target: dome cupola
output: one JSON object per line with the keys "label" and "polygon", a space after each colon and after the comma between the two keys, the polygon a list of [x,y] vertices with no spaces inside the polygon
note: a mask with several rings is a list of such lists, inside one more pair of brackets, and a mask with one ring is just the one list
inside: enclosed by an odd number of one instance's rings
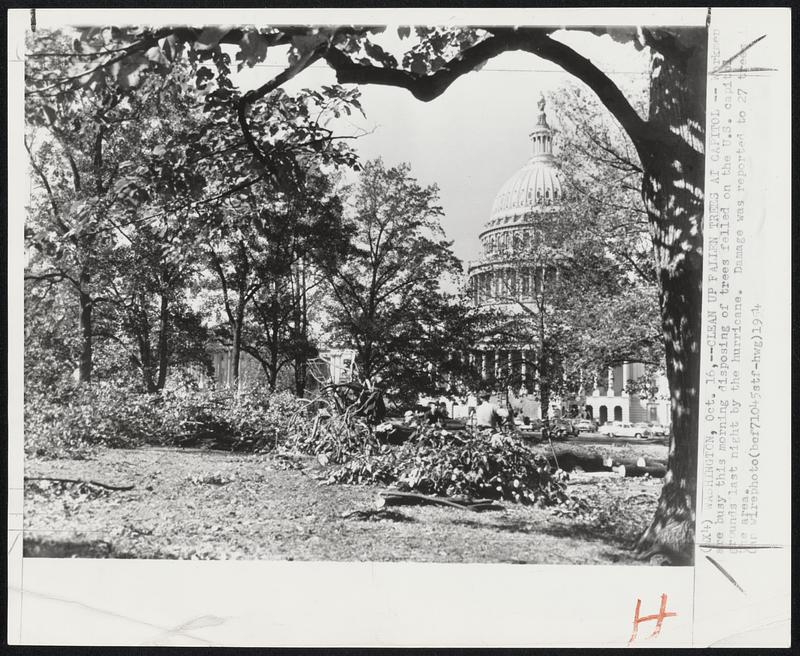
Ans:
{"label": "dome cupola", "polygon": [[528,213],[542,210],[563,200],[564,194],[561,176],[553,154],[553,131],[548,125],[545,110],[545,100],[543,95],[538,102],[539,113],[536,125],[529,136],[532,144],[532,154],[528,162],[502,185],[493,204],[490,219],[485,226],[487,230],[521,220]]}

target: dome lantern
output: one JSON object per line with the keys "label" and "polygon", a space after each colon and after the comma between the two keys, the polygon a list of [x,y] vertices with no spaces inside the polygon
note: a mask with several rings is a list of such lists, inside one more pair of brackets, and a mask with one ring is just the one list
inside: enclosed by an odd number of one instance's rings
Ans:
{"label": "dome lantern", "polygon": [[552,145],[552,131],[548,125],[545,110],[546,102],[543,93],[537,103],[539,110],[539,114],[536,126],[529,135],[532,143],[532,159],[538,161],[553,160]]}

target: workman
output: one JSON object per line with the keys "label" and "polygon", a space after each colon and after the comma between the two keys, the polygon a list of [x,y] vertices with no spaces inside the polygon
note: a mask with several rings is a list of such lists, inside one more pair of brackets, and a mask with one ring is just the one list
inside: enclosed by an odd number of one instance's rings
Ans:
{"label": "workman", "polygon": [[495,429],[501,420],[498,411],[497,406],[490,401],[491,395],[488,393],[481,393],[480,397],[481,401],[475,411],[476,424],[478,428],[488,428]]}

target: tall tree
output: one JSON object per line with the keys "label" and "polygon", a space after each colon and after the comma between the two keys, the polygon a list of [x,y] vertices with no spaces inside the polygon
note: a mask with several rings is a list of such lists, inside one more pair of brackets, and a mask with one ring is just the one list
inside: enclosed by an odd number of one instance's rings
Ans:
{"label": "tall tree", "polygon": [[[30,284],[56,280],[63,282],[75,297],[80,339],[79,378],[81,382],[90,382],[92,375],[96,307],[103,294],[105,258],[115,244],[109,233],[98,233],[98,229],[109,225],[108,209],[113,203],[116,195],[114,185],[120,175],[117,163],[125,131],[124,123],[130,116],[126,90],[107,87],[95,94],[79,96],[45,92],[53,78],[65,75],[67,70],[62,60],[49,67],[40,60],[26,60],[26,116],[28,121],[25,142],[30,164],[38,189],[33,198],[26,228],[26,244],[33,254],[30,258],[26,279]],[[65,39],[62,35],[52,34],[39,37],[45,47],[63,48]]]}
{"label": "tall tree", "polygon": [[[552,113],[559,125],[558,144],[558,160],[563,173],[570,211],[578,217],[575,227],[596,241],[601,242],[616,261],[644,283],[653,286],[653,294],[657,295],[657,279],[654,254],[649,233],[648,217],[641,193],[643,171],[635,149],[629,137],[615,118],[606,111],[595,95],[587,93],[575,82],[563,86],[551,96]],[[629,87],[627,94],[638,113],[645,113],[647,104],[647,86],[641,80]]]}
{"label": "tall tree", "polygon": [[[78,292],[80,343],[79,380],[91,381],[97,344],[107,350],[109,340],[123,347],[128,362],[139,368],[147,391],[163,388],[169,363],[169,337],[173,315],[170,304],[176,301],[192,272],[193,224],[170,210],[176,202],[187,203],[195,199],[205,183],[188,160],[193,143],[187,136],[197,128],[202,111],[198,111],[196,94],[186,84],[186,72],[178,67],[168,79],[150,77],[137,90],[104,88],[97,97],[43,92],[63,71],[63,59],[54,70],[44,67],[42,58],[30,57],[28,76],[28,149],[31,167],[43,191],[32,196],[32,212],[26,225],[27,244],[31,253],[27,277],[30,283],[61,281]],[[65,49],[63,36],[44,33],[33,41],[37,50]],[[154,294],[158,296],[157,329],[149,316]],[[127,347],[126,335],[137,344],[135,356]],[[185,322],[190,315],[183,310],[173,316]]]}
{"label": "tall tree", "polygon": [[207,334],[196,312],[191,309],[189,299],[198,272],[196,258],[198,244],[195,225],[182,217],[170,215],[155,223],[142,225],[128,232],[130,243],[119,246],[110,261],[114,274],[110,276],[106,314],[110,320],[97,335],[122,346],[129,362],[140,372],[142,388],[149,393],[160,391],[166,384],[170,367],[174,365],[203,365],[208,360],[204,350]]}
{"label": "tall tree", "polygon": [[326,270],[334,301],[333,309],[335,323],[356,352],[361,374],[369,379],[380,373],[384,380],[396,384],[414,374],[417,378],[430,362],[421,368],[415,364],[435,335],[441,309],[448,303],[440,286],[441,278],[460,273],[460,264],[452,253],[439,222],[438,190],[435,186],[423,187],[413,178],[407,164],[387,168],[381,160],[373,160],[363,166],[355,195],[353,214],[355,233],[347,259],[340,265]]}
{"label": "tall tree", "polygon": [[280,371],[289,364],[294,371],[295,393],[304,394],[306,361],[317,353],[309,332],[311,318],[321,304],[323,270],[333,270],[346,252],[348,232],[342,221],[342,203],[334,180],[317,169],[306,173],[305,193],[281,208],[274,205],[263,208],[258,230],[264,239],[264,247],[259,253],[260,286],[254,295],[250,313],[246,314],[242,348],[261,363],[271,389],[275,389]]}

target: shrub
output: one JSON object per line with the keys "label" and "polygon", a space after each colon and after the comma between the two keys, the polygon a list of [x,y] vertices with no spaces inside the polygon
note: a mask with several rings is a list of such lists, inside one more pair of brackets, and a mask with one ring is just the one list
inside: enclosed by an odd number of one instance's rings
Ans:
{"label": "shrub", "polygon": [[77,458],[89,456],[93,446],[100,445],[112,447],[135,447],[145,442],[148,436],[157,431],[160,425],[157,408],[158,396],[135,393],[126,387],[110,383],[94,383],[76,387],[54,390],[50,393],[32,389],[27,390],[24,411],[25,450],[27,455],[46,458],[68,457]]}
{"label": "shrub", "polygon": [[24,410],[24,448],[26,457],[32,457],[48,459],[66,458],[83,459],[91,456],[93,449],[85,434],[83,414],[81,410],[59,404],[41,398],[34,401],[26,399]]}
{"label": "shrub", "polygon": [[[126,385],[110,382],[95,382],[90,385],[72,386],[49,390],[30,388],[25,393],[25,449],[28,456],[47,458],[71,457],[77,458],[90,456],[93,446],[100,445],[115,448],[133,448],[144,444],[163,445],[206,446],[231,450],[258,451],[272,449],[283,440],[293,420],[302,414],[304,404],[289,392],[275,393],[256,390],[237,394],[232,390],[189,389],[166,391],[160,394],[143,394]],[[294,422],[298,427],[305,424]]]}
{"label": "shrub", "polygon": [[288,392],[272,393],[256,390],[238,393],[231,390],[199,390],[179,393],[165,393],[162,398],[160,442],[185,446],[202,445],[240,451],[259,451],[272,449],[280,442],[288,429],[292,416],[304,407],[298,399]]}

